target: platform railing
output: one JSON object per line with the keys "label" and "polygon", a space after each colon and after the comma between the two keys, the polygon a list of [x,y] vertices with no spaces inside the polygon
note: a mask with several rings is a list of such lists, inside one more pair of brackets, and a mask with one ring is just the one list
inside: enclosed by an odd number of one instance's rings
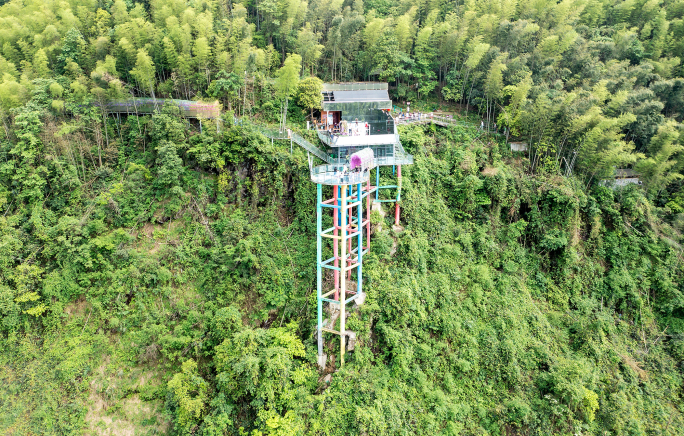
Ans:
{"label": "platform railing", "polygon": [[[365,170],[357,172],[353,171],[349,172],[344,170],[346,165],[322,165],[311,168],[311,178],[313,182],[328,185],[352,185],[366,182],[370,176],[370,170]],[[376,166],[378,160],[376,158]]]}
{"label": "platform railing", "polygon": [[394,118],[397,125],[432,123],[444,126],[482,127],[486,128],[489,126],[485,121],[484,126],[479,126],[475,123],[438,115],[427,113],[421,113],[420,116],[416,114],[406,117],[401,117],[395,116]]}
{"label": "platform railing", "polygon": [[387,90],[388,88],[387,83],[379,82],[364,82],[360,83],[356,83],[334,84],[325,84],[323,87],[323,91],[349,91],[372,90]]}
{"label": "platform railing", "polygon": [[331,163],[331,158],[325,153],[317,147],[307,140],[295,132],[291,132],[291,136],[293,141],[325,162]]}

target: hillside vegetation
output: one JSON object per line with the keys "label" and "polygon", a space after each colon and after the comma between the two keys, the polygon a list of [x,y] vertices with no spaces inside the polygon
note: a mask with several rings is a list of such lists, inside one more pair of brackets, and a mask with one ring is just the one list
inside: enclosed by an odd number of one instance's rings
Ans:
{"label": "hillside vegetation", "polygon": [[[0,434],[67,434],[290,435],[678,435],[683,427],[684,298],[681,237],[684,207],[681,183],[684,23],[683,1],[442,2],[336,1],[73,1],[0,0],[0,301]],[[457,110],[457,116],[486,120],[531,146],[525,154],[512,154],[503,137],[467,127],[405,126],[400,139],[416,164],[403,167],[402,231],[392,229],[390,216],[372,215],[374,232],[364,268],[368,299],[347,321],[359,341],[340,369],[337,355],[323,373],[316,367],[315,185],[310,182],[305,151],[266,138],[246,122],[234,124],[234,114],[260,122],[288,122],[296,130],[316,108],[320,80],[387,80],[396,103],[412,101],[411,108]],[[221,125],[205,120],[203,129],[168,108],[151,116],[107,116],[101,109],[106,101],[136,96],[221,100],[225,110]],[[625,165],[640,172],[644,185],[613,189],[600,182]],[[392,168],[382,168],[382,179],[392,180]]]}

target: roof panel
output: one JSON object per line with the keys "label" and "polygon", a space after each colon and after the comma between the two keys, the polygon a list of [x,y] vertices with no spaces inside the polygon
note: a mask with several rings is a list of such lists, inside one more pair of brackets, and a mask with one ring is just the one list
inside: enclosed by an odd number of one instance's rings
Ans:
{"label": "roof panel", "polygon": [[386,101],[390,100],[387,90],[365,90],[361,91],[333,91],[334,97],[334,102],[363,102]]}
{"label": "roof panel", "polygon": [[323,83],[323,91],[346,91],[369,90],[387,90],[389,85],[385,82],[354,82],[350,83]]}

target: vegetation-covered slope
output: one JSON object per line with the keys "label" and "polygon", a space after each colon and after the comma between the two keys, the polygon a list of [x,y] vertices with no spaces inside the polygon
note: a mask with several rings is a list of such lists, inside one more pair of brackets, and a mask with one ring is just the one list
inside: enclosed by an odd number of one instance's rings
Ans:
{"label": "vegetation-covered slope", "polygon": [[349,319],[349,327],[359,333],[359,345],[326,389],[315,368],[315,242],[312,218],[314,187],[308,180],[304,156],[236,125],[221,133],[186,131],[179,120],[164,114],[126,121],[120,137],[128,138],[109,167],[83,182],[60,163],[60,138],[46,135],[55,120],[31,112],[23,116],[35,124],[16,122],[14,147],[39,143],[40,153],[26,171],[44,175],[51,196],[32,198],[23,196],[34,187],[19,184],[8,198],[3,219],[2,370],[2,427],[6,433],[94,434],[129,430],[208,434],[239,434],[240,426],[270,434],[498,434],[515,433],[676,434],[681,423],[681,267],[678,253],[642,190],[597,188],[587,192],[573,180],[551,174],[529,177],[501,145],[475,131],[412,127],[401,134],[417,163],[405,169],[403,232],[377,231],[364,269],[369,287],[368,302]]}
{"label": "vegetation-covered slope", "polygon": [[[0,334],[0,431],[4,434],[110,434],[293,435],[518,434],[675,435],[681,433],[684,341],[681,249],[684,203],[681,187],[682,23],[684,8],[682,1],[443,2],[327,1],[64,1],[0,1]],[[428,111],[440,105],[485,119],[530,145],[529,153],[513,156],[498,136],[467,128],[405,127],[401,139],[416,164],[405,167],[401,233],[375,215],[372,248],[364,264],[369,299],[347,321],[360,341],[340,370],[337,362],[319,374],[315,362],[315,187],[309,180],[305,153],[266,139],[246,124],[232,126],[235,113],[267,121],[288,119],[295,130],[315,107],[319,79],[332,80],[386,79],[394,99]],[[96,103],[131,96],[220,99],[226,111],[220,132],[210,121],[202,131],[170,110],[147,117],[107,117]],[[638,169],[645,186],[613,190],[598,183],[623,164]],[[322,377],[336,369],[328,385]]]}

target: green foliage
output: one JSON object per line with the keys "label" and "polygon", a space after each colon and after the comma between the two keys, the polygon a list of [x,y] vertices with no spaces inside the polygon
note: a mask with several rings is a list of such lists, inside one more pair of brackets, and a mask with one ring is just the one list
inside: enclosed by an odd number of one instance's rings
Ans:
{"label": "green foliage", "polygon": [[321,96],[323,82],[319,79],[315,77],[310,77],[303,80],[298,84],[297,93],[297,99],[300,106],[310,109],[313,115],[313,109],[322,109],[320,94]]}
{"label": "green foliage", "polygon": [[155,181],[160,188],[175,190],[172,189],[179,186],[180,177],[183,171],[183,163],[180,157],[178,156],[175,145],[168,141],[162,140],[157,148],[157,157],[156,161],[157,169],[157,177]]}
{"label": "green foliage", "polygon": [[155,72],[154,63],[144,48],[137,51],[137,56],[135,66],[130,72],[130,73],[138,82],[142,91],[145,92],[149,91],[153,98],[154,96]]}
{"label": "green foliage", "polygon": [[[508,2],[268,1],[239,3],[168,1],[46,2],[27,0],[0,3],[0,434],[164,433],[213,435],[482,434],[677,434],[682,427],[682,360],[684,356],[684,298],[680,256],[684,223],[684,198],[681,187],[684,32],[681,2]],[[364,261],[366,304],[352,311],[347,321],[358,342],[340,370],[337,345],[326,349],[331,365],[320,375],[316,370],[314,197],[304,151],[268,141],[234,113],[299,129],[306,113],[320,107],[321,81],[386,80],[397,104],[410,101],[488,123],[485,129],[409,126],[401,129],[401,142],[416,160],[403,168],[402,232],[374,213],[371,249]],[[218,98],[229,108],[220,125],[181,120],[172,106],[150,116],[108,116],[102,107],[108,100],[147,95],[186,99]],[[610,188],[601,183],[626,165],[638,171],[645,187]],[[504,136],[530,147],[512,158]],[[382,181],[394,180],[390,168],[381,168]],[[299,81],[302,68],[312,77]]]}
{"label": "green foliage", "polygon": [[275,84],[276,96],[280,97],[284,101],[281,122],[284,127],[286,125],[289,99],[297,89],[301,67],[301,56],[297,54],[289,54],[282,67],[277,71]]}
{"label": "green foliage", "polygon": [[294,54],[289,54],[282,67],[278,71],[276,75],[276,87],[277,93],[281,98],[288,99],[294,92],[296,90],[299,83],[299,76],[301,68],[301,56]]}
{"label": "green foliage", "polygon": [[201,418],[205,410],[208,397],[207,389],[208,385],[197,372],[197,363],[191,359],[186,361],[182,365],[182,372],[174,375],[172,379],[168,382],[168,388],[173,394],[173,400],[178,403],[178,408],[176,412],[177,419],[176,423],[181,432],[185,432],[192,428]]}
{"label": "green foliage", "polygon": [[303,426],[301,421],[290,409],[295,406],[302,397],[306,398],[309,394],[315,372],[311,366],[301,361],[305,354],[305,349],[300,339],[293,334],[298,326],[289,325],[284,328],[259,329],[255,330],[245,329],[232,335],[216,347],[216,364],[218,388],[236,403],[244,402],[249,405],[249,411],[256,420],[256,427],[266,435],[281,435],[301,433]]}
{"label": "green foliage", "polygon": [[57,57],[57,66],[58,72],[63,73],[69,68],[69,63],[74,63],[78,65],[84,53],[85,49],[86,43],[81,33],[78,29],[72,27],[72,28],[68,30],[64,36],[60,54]]}
{"label": "green foliage", "polygon": [[680,135],[676,130],[676,125],[673,123],[669,123],[660,127],[656,136],[651,139],[650,147],[652,156],[639,162],[637,166],[652,194],[656,195],[676,180],[682,179],[682,175],[674,169],[678,166],[677,160],[670,158],[684,151],[684,146],[677,143]]}
{"label": "green foliage", "polygon": [[217,74],[215,79],[211,83],[207,91],[208,94],[214,97],[227,100],[229,104],[229,109],[232,101],[237,98],[238,95],[243,83],[241,77],[232,72],[228,73],[223,70]]}

